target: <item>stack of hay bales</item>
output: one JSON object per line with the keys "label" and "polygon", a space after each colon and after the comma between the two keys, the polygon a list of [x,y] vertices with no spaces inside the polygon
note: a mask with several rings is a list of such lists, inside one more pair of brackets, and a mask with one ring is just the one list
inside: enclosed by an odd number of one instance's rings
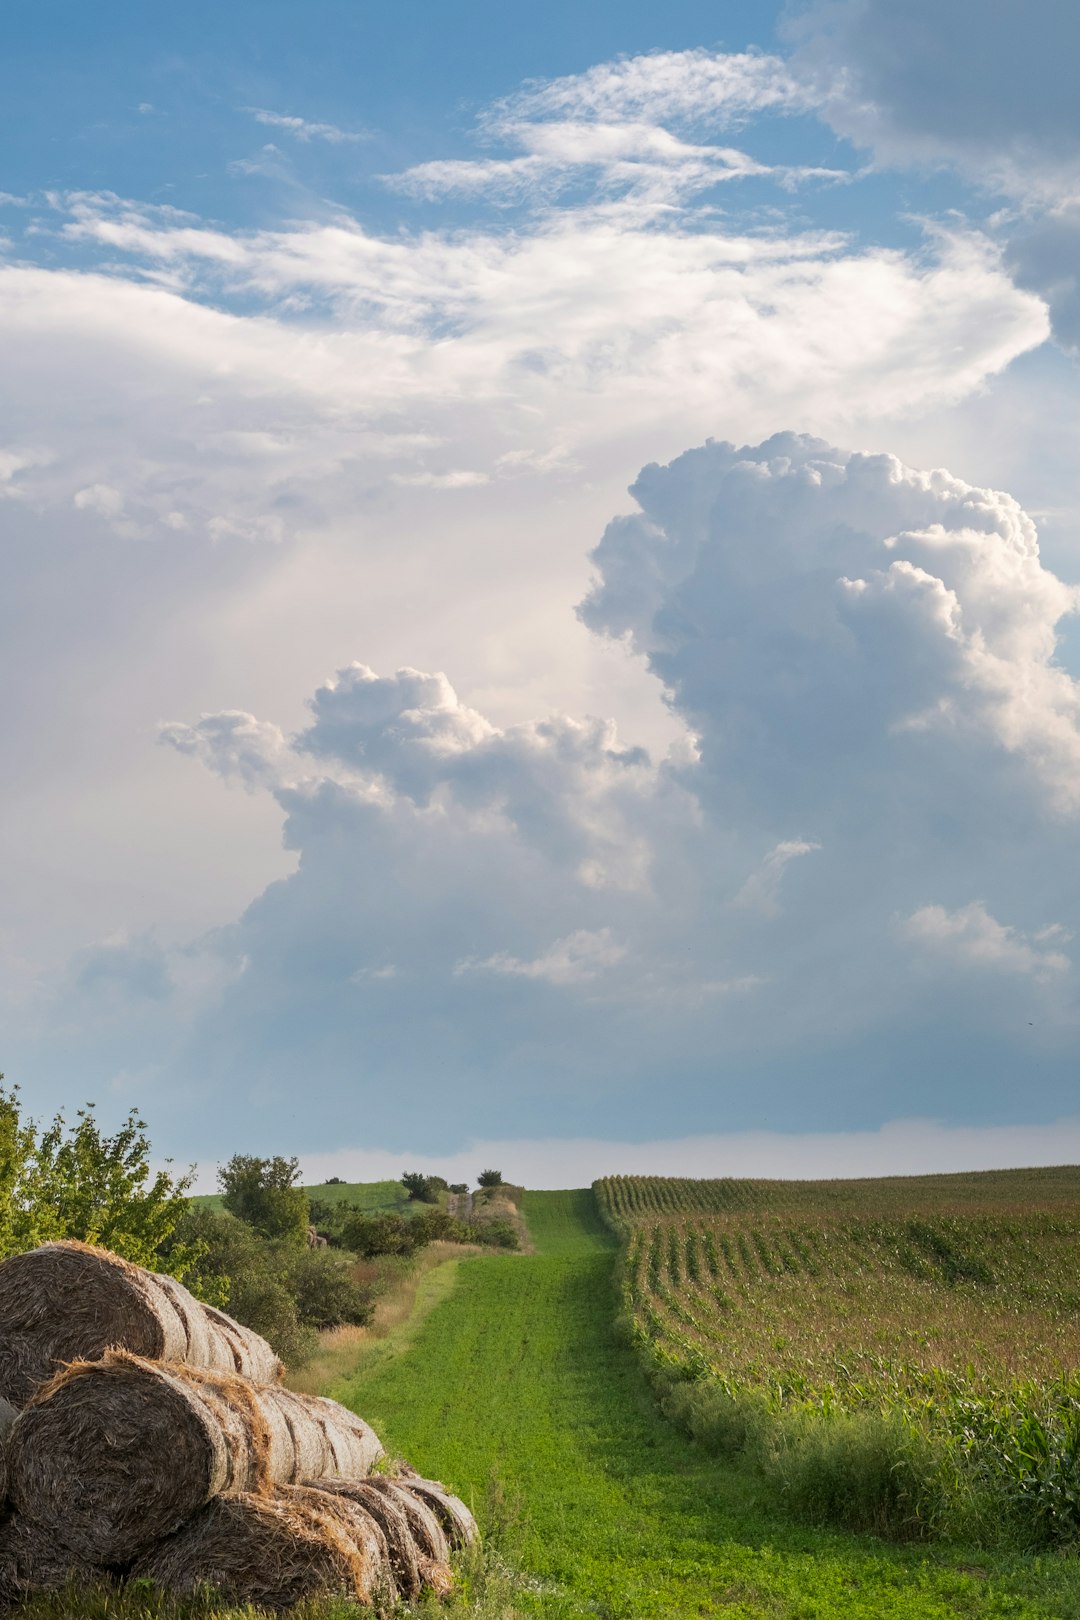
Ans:
{"label": "stack of hay bales", "polygon": [[331,1400],[293,1393],[280,1385],[281,1365],[265,1340],[199,1301],[173,1279],[157,1276],[103,1251],[75,1243],[54,1243],[0,1264],[0,1497],[0,1605],[76,1581],[147,1577],[180,1596],[210,1585],[235,1602],[282,1608],[317,1595],[338,1594],[375,1607],[450,1587],[449,1550],[476,1541],[476,1523],[460,1500],[406,1468],[372,1474],[385,1452],[365,1421]]}

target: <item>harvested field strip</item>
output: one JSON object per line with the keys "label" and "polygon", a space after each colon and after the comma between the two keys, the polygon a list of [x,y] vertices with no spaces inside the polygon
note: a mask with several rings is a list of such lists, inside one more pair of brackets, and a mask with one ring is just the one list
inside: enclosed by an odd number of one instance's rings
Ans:
{"label": "harvested field strip", "polygon": [[614,1331],[614,1241],[589,1192],[527,1194],[525,1212],[538,1253],[462,1261],[456,1289],[433,1309],[411,1339],[362,1364],[355,1377],[332,1391],[373,1422],[388,1445],[480,1506],[481,1526],[498,1542],[502,1522],[505,1549],[541,1586],[520,1602],[528,1612],[568,1620],[600,1615],[632,1620],[725,1615],[742,1620],[934,1620],[963,1615],[978,1620],[1079,1620],[1076,1568],[1061,1561],[1032,1564],[908,1549],[892,1549],[872,1540],[800,1528],[769,1507],[746,1468],[722,1465],[695,1448],[662,1418],[636,1356]]}

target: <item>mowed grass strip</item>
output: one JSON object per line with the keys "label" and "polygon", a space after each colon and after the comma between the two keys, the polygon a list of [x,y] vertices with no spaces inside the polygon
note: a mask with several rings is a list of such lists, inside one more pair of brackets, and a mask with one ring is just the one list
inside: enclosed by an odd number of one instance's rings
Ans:
{"label": "mowed grass strip", "polygon": [[1076,1565],[967,1558],[941,1550],[894,1549],[872,1539],[818,1532],[788,1522],[744,1467],[716,1463],[663,1420],[636,1357],[614,1331],[615,1239],[602,1220],[591,1191],[527,1194],[524,1207],[537,1254],[463,1260],[454,1289],[399,1352],[365,1365],[333,1391],[373,1423],[388,1445],[472,1500],[492,1542],[539,1584],[516,1599],[521,1612],[561,1617],[597,1616],[615,1620],[721,1615],[749,1620],[936,1620],[948,1616],[1073,1620],[1080,1614]]}

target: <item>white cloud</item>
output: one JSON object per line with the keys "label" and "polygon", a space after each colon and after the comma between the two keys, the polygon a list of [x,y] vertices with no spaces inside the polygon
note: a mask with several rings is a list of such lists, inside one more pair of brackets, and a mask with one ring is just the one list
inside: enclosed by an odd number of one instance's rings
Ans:
{"label": "white cloud", "polygon": [[774,918],[781,913],[780,892],[785,870],[792,861],[821,849],[819,844],[799,839],[781,841],[770,850],[759,866],[746,880],[731,903],[749,911],[755,911],[767,918]]}
{"label": "white cloud", "polygon": [[1080,131],[1072,66],[1080,40],[1076,9],[1066,0],[1032,0],[1026,7],[1003,6],[984,11],[975,27],[968,0],[913,0],[901,10],[883,0],[823,0],[787,14],[787,30],[797,48],[790,69],[838,132],[871,151],[879,165],[921,169],[950,168],[992,196],[1010,200],[991,223],[1008,242],[1009,261],[1023,284],[1044,293],[1052,307],[1057,335],[1072,349],[1080,348],[1080,304],[1075,273],[1080,232]]}
{"label": "white cloud", "polygon": [[903,923],[904,934],[913,942],[942,957],[974,967],[1042,978],[1051,978],[1069,971],[1072,963],[1066,954],[1050,947],[1052,943],[1068,937],[1060,925],[1051,925],[1030,938],[995,919],[981,902],[971,902],[966,906],[951,912],[941,905],[928,905],[918,908]]}
{"label": "white cloud", "polygon": [[76,491],[73,497],[73,504],[79,510],[90,511],[108,519],[115,519],[123,513],[125,503],[123,493],[113,486],[98,483]]}
{"label": "white cloud", "polygon": [[530,84],[518,93],[497,103],[487,119],[496,128],[525,119],[578,117],[600,119],[648,118],[723,127],[750,114],[767,110],[800,111],[810,105],[806,88],[782,59],[762,52],[727,53],[696,49],[624,57],[595,66],[582,73]]}
{"label": "white cloud", "polygon": [[370,135],[364,131],[347,131],[331,123],[311,121],[295,115],[287,115],[264,109],[246,108],[258,123],[280,129],[302,143],[319,140],[332,144],[352,143],[370,140]]}
{"label": "white cloud", "polygon": [[454,973],[485,972],[537,980],[559,987],[573,986],[592,982],[601,973],[622,961],[627,949],[615,940],[609,927],[594,931],[581,929],[556,942],[544,953],[530,960],[522,960],[505,952],[497,953],[483,960],[466,959],[455,965]]}

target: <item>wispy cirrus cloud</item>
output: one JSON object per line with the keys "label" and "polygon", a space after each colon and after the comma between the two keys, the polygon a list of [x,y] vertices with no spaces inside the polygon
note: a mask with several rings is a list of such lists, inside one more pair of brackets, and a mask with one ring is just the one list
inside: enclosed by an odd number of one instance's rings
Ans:
{"label": "wispy cirrus cloud", "polygon": [[369,132],[345,130],[331,123],[311,120],[295,115],[283,114],[267,109],[249,107],[245,109],[258,123],[278,129],[301,142],[324,141],[330,144],[357,143],[371,139]]}

